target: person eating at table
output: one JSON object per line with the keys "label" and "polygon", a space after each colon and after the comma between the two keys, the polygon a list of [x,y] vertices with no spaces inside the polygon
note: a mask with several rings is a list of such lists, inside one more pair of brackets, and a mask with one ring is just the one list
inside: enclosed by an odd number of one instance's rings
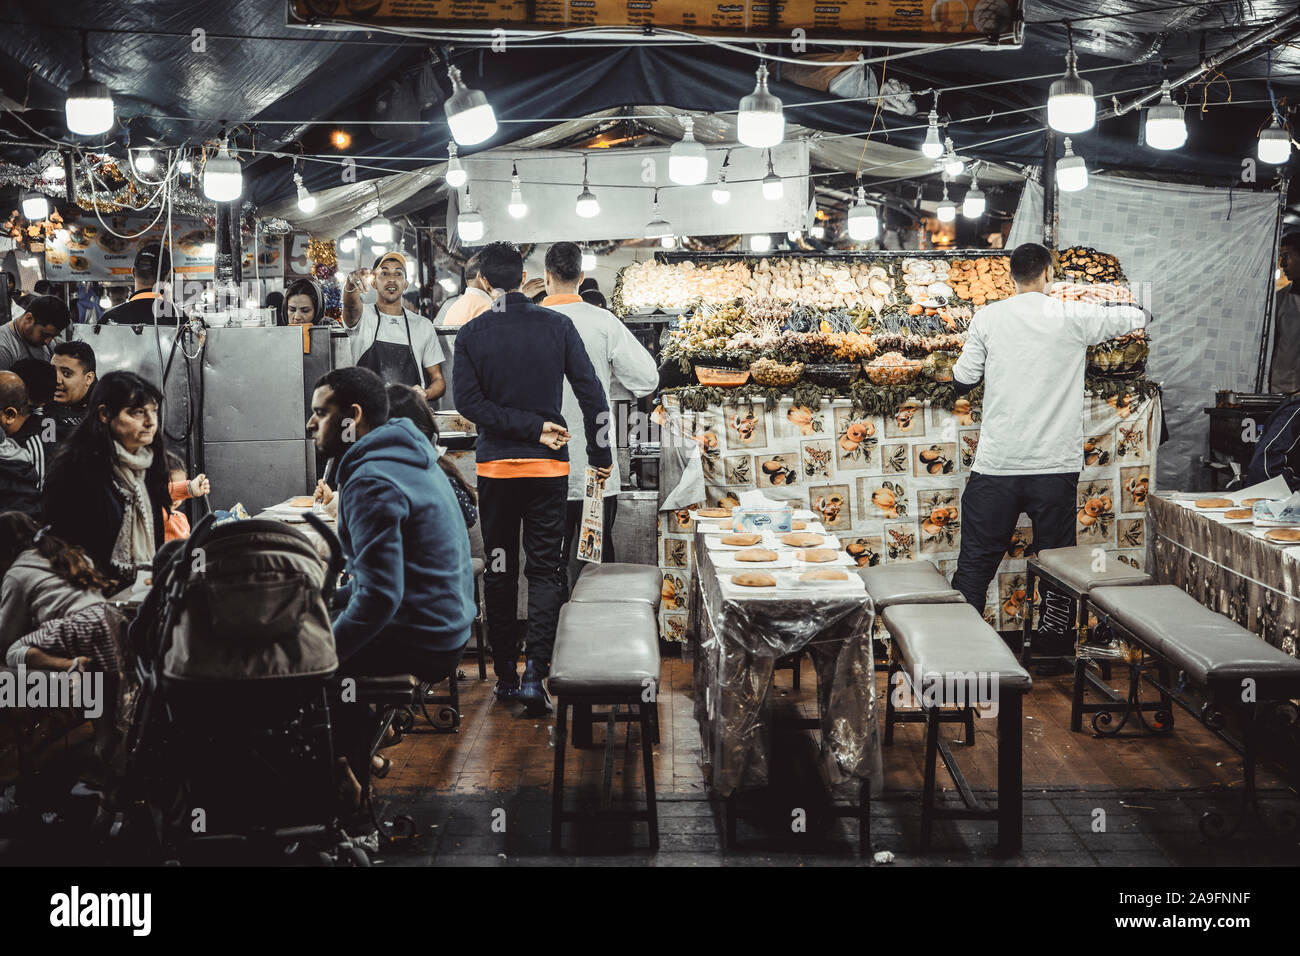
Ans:
{"label": "person eating at table", "polygon": [[[375,261],[373,270],[359,269],[347,277],[342,298],[343,321],[349,332],[355,365],[377,373],[383,382],[419,386],[431,404],[444,394],[446,386],[441,367],[445,357],[432,322],[405,307],[402,299],[408,285],[406,260],[400,252],[388,252]],[[377,298],[372,304],[363,303],[362,296],[372,281]]]}
{"label": "person eating at table", "polygon": [[[961,499],[961,546],[952,585],[979,611],[985,607],[988,589],[1023,512],[1031,519],[1035,551],[1075,546],[1078,479],[1083,463],[1084,384],[1087,347],[1145,327],[1151,315],[1140,306],[1116,303],[1100,304],[1061,301],[1044,294],[1053,277],[1052,254],[1039,243],[1024,243],[1011,252],[1010,267],[1017,294],[981,308],[973,317],[961,355],[953,370],[956,395],[963,396],[984,381],[983,416],[980,439],[971,474]],[[1035,639],[1044,655],[1064,655],[1073,645],[1072,636],[1041,633]]]}

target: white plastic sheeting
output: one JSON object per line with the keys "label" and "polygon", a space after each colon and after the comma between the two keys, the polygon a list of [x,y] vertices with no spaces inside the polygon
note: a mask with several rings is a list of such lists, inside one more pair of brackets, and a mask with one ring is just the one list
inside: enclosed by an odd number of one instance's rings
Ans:
{"label": "white plastic sheeting", "polygon": [[[1156,481],[1162,489],[1201,490],[1209,485],[1200,459],[1208,454],[1209,420],[1203,409],[1212,406],[1218,388],[1253,392],[1266,303],[1273,281],[1272,245],[1278,197],[1273,193],[1179,185],[1094,175],[1085,191],[1059,194],[1059,246],[1084,245],[1115,255],[1154,317],[1148,375],[1162,385],[1170,439],[1161,451]],[[1042,240],[1042,185],[1027,182],[1007,245]]]}

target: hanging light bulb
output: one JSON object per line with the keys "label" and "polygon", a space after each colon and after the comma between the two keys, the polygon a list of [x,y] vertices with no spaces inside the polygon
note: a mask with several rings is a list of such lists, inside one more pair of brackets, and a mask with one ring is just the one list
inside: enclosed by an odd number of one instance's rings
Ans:
{"label": "hanging light bulb", "polygon": [[227,143],[224,139],[217,153],[206,161],[203,176],[203,192],[206,197],[215,202],[229,202],[238,198],[242,192],[242,170],[238,161],[229,154]]}
{"label": "hanging light bulb", "polygon": [[948,175],[949,178],[954,178],[964,172],[965,164],[957,155],[952,141],[950,137],[945,139],[945,153],[943,159],[944,172]]}
{"label": "hanging light bulb", "polygon": [[484,233],[484,225],[482,217],[474,208],[473,201],[468,188],[466,188],[465,198],[466,204],[464,209],[459,213],[457,221],[457,232],[463,243],[474,243],[481,239]]}
{"label": "hanging light bulb", "polygon": [[367,226],[364,232],[374,243],[387,246],[393,239],[393,230],[392,223],[382,215],[382,198],[380,194],[378,181],[375,185],[377,201],[377,214]]}
{"label": "hanging light bulb", "polygon": [[1077,58],[1073,47],[1072,30],[1067,23],[1067,35],[1069,46],[1066,56],[1066,73],[1050,85],[1047,107],[1048,125],[1056,131],[1069,134],[1076,134],[1092,129],[1095,124],[1096,110],[1092,84],[1077,73]]}
{"label": "hanging light bulb", "polygon": [[21,204],[24,218],[31,222],[43,221],[49,217],[49,205],[47,197],[43,194],[32,189],[23,193]]}
{"label": "hanging light bulb", "polygon": [[937,109],[932,109],[928,116],[928,125],[925,139],[921,147],[921,152],[925,157],[933,160],[941,157],[944,151],[940,136],[938,125],[938,116]]}
{"label": "hanging light bulb", "polygon": [[755,148],[770,148],[782,142],[784,135],[784,120],[781,100],[768,91],[767,83],[768,71],[765,63],[760,63],[756,73],[756,85],[754,91],[740,100],[737,121],[737,137],[742,144]]}
{"label": "hanging light bulb", "polygon": [[304,184],[300,173],[294,172],[293,179],[296,187],[297,195],[297,206],[300,212],[307,214],[311,214],[316,208],[317,204],[317,200],[307,189]]}
{"label": "hanging light bulb", "polygon": [[971,184],[964,198],[962,209],[962,216],[968,219],[978,219],[984,214],[986,207],[986,198],[984,192],[979,189],[976,175],[972,172]]}
{"label": "hanging light bulb", "polygon": [[107,85],[91,78],[87,34],[82,32],[83,77],[69,87],[65,105],[66,122],[69,130],[78,135],[89,136],[103,134],[113,127],[114,119],[114,104]]}
{"label": "hanging light bulb", "polygon": [[1145,130],[1146,143],[1153,148],[1165,150],[1177,149],[1185,143],[1187,138],[1187,131],[1182,108],[1173,102],[1169,84],[1166,79],[1162,84],[1162,97],[1159,104],[1148,109]]}
{"label": "hanging light bulb", "polygon": [[821,223],[817,223],[811,226],[809,231],[811,238],[818,240],[823,240],[825,237],[825,228]]}
{"label": "hanging light bulb", "polygon": [[954,221],[956,216],[956,209],[955,205],[949,198],[948,194],[947,181],[944,182],[942,199],[938,206],[936,212],[936,216],[940,222],[946,223]]}
{"label": "hanging light bulb", "polygon": [[644,234],[646,238],[662,238],[672,235],[672,227],[660,214],[658,203],[658,192],[656,188],[652,204],[650,221],[646,225]]}
{"label": "hanging light bulb", "polygon": [[669,152],[669,177],[672,182],[683,185],[696,185],[704,182],[708,173],[708,160],[705,147],[695,140],[693,133],[693,117],[687,116],[681,118],[683,129],[683,138],[671,146]]}
{"label": "hanging light bulb", "polygon": [[1279,125],[1278,116],[1274,113],[1271,125],[1267,128],[1261,131],[1258,143],[1258,157],[1260,161],[1270,165],[1283,165],[1289,161],[1291,148],[1289,132]]}
{"label": "hanging light bulb", "polygon": [[729,163],[729,150],[719,172],[719,177],[717,183],[712,191],[712,198],[715,203],[721,205],[725,205],[731,199],[731,193],[726,182],[726,173]]}
{"label": "hanging light bulb", "polygon": [[848,210],[846,215],[847,229],[850,238],[859,242],[868,241],[876,238],[879,231],[878,217],[874,208],[866,203],[864,186],[858,185],[857,190],[857,198],[855,202]]}
{"label": "hanging light bulb", "polygon": [[448,145],[449,157],[445,175],[446,183],[456,190],[464,186],[468,179],[467,173],[462,166],[458,156],[458,150],[455,141],[449,141]]}
{"label": "hanging light bulb", "polygon": [[465,86],[458,68],[449,64],[448,69],[452,90],[445,103],[445,109],[453,140],[462,145],[474,145],[485,141],[497,132],[497,123],[494,112],[484,93]]}
{"label": "hanging light bulb", "polygon": [[176,167],[178,172],[183,175],[191,175],[193,172],[193,162],[188,156],[184,155],[178,160]]}
{"label": "hanging light bulb", "polygon": [[371,254],[377,257],[381,257],[389,251],[387,245],[373,244],[371,248]]}
{"label": "hanging light bulb", "polygon": [[676,241],[675,237],[670,235],[671,236],[665,236],[660,239],[660,244],[662,248],[671,249],[676,247]]}
{"label": "hanging light bulb", "polygon": [[750,237],[749,245],[752,252],[765,252],[770,250],[771,246],[771,235],[765,234],[755,234]]}
{"label": "hanging light bulb", "polygon": [[54,183],[63,182],[66,178],[66,172],[60,157],[56,156],[42,171],[42,179],[48,182]]}
{"label": "hanging light bulb", "polygon": [[771,152],[769,149],[768,154],[768,173],[762,181],[762,192],[765,200],[778,200],[782,198],[784,193],[783,179],[774,173]]}
{"label": "hanging light bulb", "polygon": [[1071,138],[1065,137],[1065,153],[1062,159],[1057,162],[1056,169],[1056,180],[1058,188],[1064,192],[1080,191],[1086,187],[1088,182],[1088,174],[1085,160],[1073,152]]}
{"label": "hanging light bulb", "polygon": [[587,157],[584,155],[584,167],[583,188],[576,201],[575,212],[580,218],[594,218],[600,213],[599,203],[588,185],[587,166]]}
{"label": "hanging light bulb", "polygon": [[511,217],[518,219],[522,218],[528,213],[528,207],[522,198],[520,182],[516,164],[512,164],[511,194],[507,209]]}
{"label": "hanging light bulb", "polygon": [[591,272],[595,270],[597,266],[597,262],[595,254],[588,249],[583,249],[580,268],[585,273]]}
{"label": "hanging light bulb", "polygon": [[459,290],[459,282],[454,278],[450,276],[444,276],[439,279],[439,283],[448,295],[455,295]]}
{"label": "hanging light bulb", "polygon": [[357,238],[353,235],[349,235],[342,238],[339,243],[339,251],[350,254],[356,250],[357,244]]}
{"label": "hanging light bulb", "polygon": [[146,148],[128,150],[128,158],[132,167],[138,174],[147,176],[153,173],[157,167],[157,160],[152,151]]}

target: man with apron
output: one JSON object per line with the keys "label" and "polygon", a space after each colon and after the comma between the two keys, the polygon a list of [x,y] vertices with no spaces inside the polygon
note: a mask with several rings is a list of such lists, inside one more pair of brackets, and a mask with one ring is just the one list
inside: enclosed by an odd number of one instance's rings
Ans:
{"label": "man with apron", "polygon": [[[343,320],[349,332],[355,365],[374,371],[386,383],[396,383],[420,387],[431,405],[445,392],[446,386],[441,368],[445,357],[432,323],[424,317],[405,308],[402,297],[408,285],[405,259],[399,252],[388,252],[376,261],[373,271],[362,268],[353,272],[346,281],[342,298]],[[362,295],[372,277],[377,301],[363,304]]]}

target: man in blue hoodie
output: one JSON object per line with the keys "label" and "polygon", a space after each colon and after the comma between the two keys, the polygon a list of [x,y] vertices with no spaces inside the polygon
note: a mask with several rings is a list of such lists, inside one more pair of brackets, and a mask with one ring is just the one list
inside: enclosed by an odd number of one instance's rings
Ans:
{"label": "man in blue hoodie", "polygon": [[468,640],[475,611],[473,575],[468,534],[451,483],[436,465],[436,450],[407,418],[390,419],[384,382],[369,369],[351,367],[332,370],[317,381],[312,398],[312,416],[306,426],[319,452],[338,459],[338,531],[346,560],[347,582],[337,595],[343,609],[333,624],[341,672],[376,675],[409,673],[432,683],[455,671]]}

